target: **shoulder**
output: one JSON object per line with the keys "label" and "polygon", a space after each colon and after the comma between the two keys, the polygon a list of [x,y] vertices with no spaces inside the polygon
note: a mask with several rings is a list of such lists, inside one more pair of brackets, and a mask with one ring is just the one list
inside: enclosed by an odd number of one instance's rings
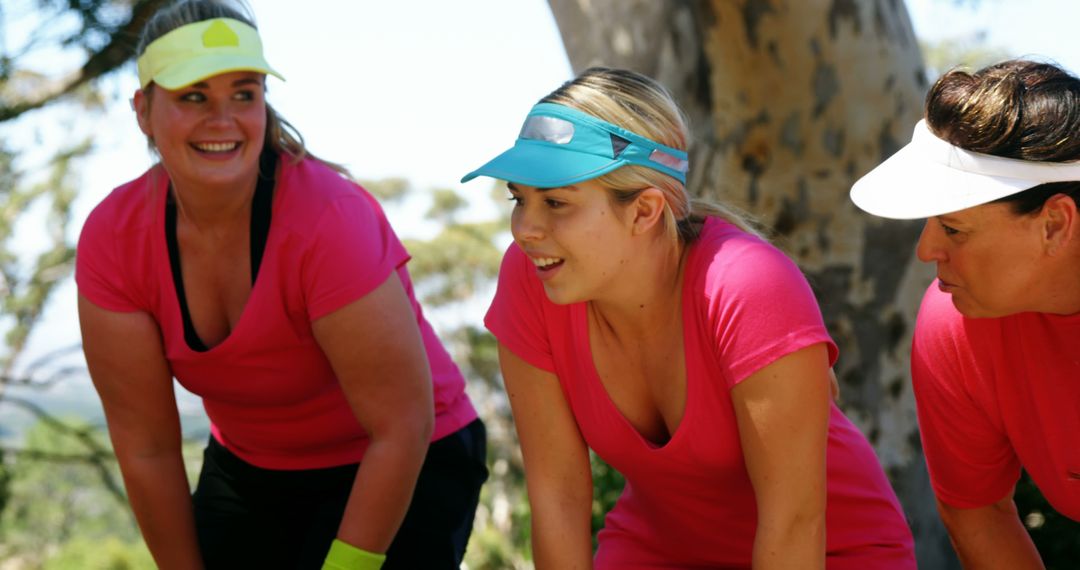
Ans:
{"label": "shoulder", "polygon": [[148,231],[154,224],[158,206],[162,207],[168,178],[161,166],[154,166],[139,177],[112,190],[90,213],[82,229],[80,241],[91,239],[102,239],[120,233]]}
{"label": "shoulder", "polygon": [[115,189],[91,212],[80,233],[76,258],[75,276],[80,292],[97,305],[111,310],[127,312],[150,306],[159,280],[155,279],[156,239],[163,237],[163,232],[155,234],[154,230],[164,218],[164,202],[167,186],[167,175],[160,166],[156,166],[139,178]]}
{"label": "shoulder", "polygon": [[816,300],[803,274],[793,261],[773,245],[718,218],[710,218],[697,242],[693,244],[686,275],[690,303],[708,331],[710,344],[730,387],[783,356],[816,343],[826,343],[831,363],[835,362],[838,352],[826,329]]}
{"label": "shoulder", "polygon": [[709,298],[741,296],[762,297],[782,296],[794,289],[812,295],[805,278],[795,263],[775,246],[756,236],[748,233],[719,218],[709,218],[701,234],[692,246],[690,273]]}
{"label": "shoulder", "polygon": [[995,359],[987,356],[997,355],[1010,349],[1002,344],[1004,319],[994,318],[965,318],[955,307],[949,294],[939,290],[935,280],[924,294],[917,318],[912,342],[911,361],[912,377],[917,396],[923,394],[922,399],[926,399],[933,392],[929,387],[933,384],[941,384],[935,389],[951,391],[965,389],[974,392],[981,391],[995,376]]}
{"label": "shoulder", "polygon": [[343,208],[360,212],[365,215],[372,215],[381,220],[386,217],[376,199],[358,184],[318,160],[308,157],[297,162],[283,155],[274,191],[280,195],[275,200],[275,217],[279,216],[298,226],[299,231],[307,232],[316,227],[328,210]]}
{"label": "shoulder", "polygon": [[951,295],[940,290],[935,279],[925,292],[917,316],[914,334],[913,347],[917,350],[940,356],[962,352],[970,352],[975,346],[991,341],[994,337],[994,331],[1000,329],[1001,319],[992,318],[980,319],[970,319],[965,317],[957,310],[952,302]]}

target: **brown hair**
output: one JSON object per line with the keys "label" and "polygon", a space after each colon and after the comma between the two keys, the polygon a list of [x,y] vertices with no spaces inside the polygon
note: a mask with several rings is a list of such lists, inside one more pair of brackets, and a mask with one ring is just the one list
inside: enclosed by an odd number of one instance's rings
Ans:
{"label": "brown hair", "polygon": [[[966,150],[1004,157],[1035,161],[1069,162],[1080,159],[1080,80],[1053,64],[1023,60],[1008,60],[971,73],[960,70],[950,71],[937,80],[928,93],[926,100],[926,117],[929,128],[939,137]],[[1042,184],[996,201],[1010,204],[1014,213],[1021,215],[1039,211],[1047,199],[1059,193],[1068,195],[1080,205],[1080,181]]]}
{"label": "brown hair", "polygon": [[[180,0],[158,11],[152,16],[143,29],[135,52],[139,57],[144,53],[148,45],[158,38],[175,29],[192,23],[219,18],[229,18],[243,22],[257,29],[252,11],[242,0]],[[307,151],[303,138],[298,131],[267,102],[266,107],[266,129],[264,137],[264,147],[298,162],[306,157],[310,157],[321,162],[348,177],[349,173],[343,166],[319,159]],[[150,83],[144,91],[149,95],[155,85]],[[154,147],[152,139],[149,144]]]}
{"label": "brown hair", "polygon": [[[668,147],[687,151],[690,134],[685,117],[666,88],[650,78],[630,70],[592,66],[545,97],[540,101],[572,107]],[[758,235],[743,216],[720,204],[691,198],[682,182],[667,174],[643,166],[627,165],[595,179],[610,190],[615,202],[626,203],[632,201],[643,189],[653,187],[662,191],[666,199],[664,218],[665,229],[671,235],[688,243],[696,238],[706,216],[720,216],[752,234]]]}

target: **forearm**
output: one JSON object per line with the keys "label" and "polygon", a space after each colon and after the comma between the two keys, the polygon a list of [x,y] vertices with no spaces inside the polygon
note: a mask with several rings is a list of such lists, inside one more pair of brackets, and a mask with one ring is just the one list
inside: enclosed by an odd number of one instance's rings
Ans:
{"label": "forearm", "polygon": [[411,503],[413,493],[429,444],[430,431],[422,429],[406,429],[384,437],[373,438],[360,464],[338,533],[339,539],[353,546],[375,553],[385,553],[397,532]]}
{"label": "forearm", "polygon": [[565,495],[533,498],[530,493],[530,501],[532,513],[532,544],[534,561],[537,570],[559,569],[578,570],[587,570],[592,568],[591,514],[591,492],[589,497],[583,500],[575,500]]}
{"label": "forearm", "polygon": [[118,455],[129,500],[144,539],[158,567],[164,570],[175,569],[202,569],[202,561],[196,537],[191,497],[183,460],[179,453],[158,457],[126,457]]}
{"label": "forearm", "polygon": [[754,540],[752,567],[756,570],[791,569],[825,569],[826,530],[824,512],[800,516],[792,516],[777,522],[759,521]]}
{"label": "forearm", "polygon": [[996,568],[1006,568],[1018,570],[1042,570],[1044,566],[1038,553],[1015,511],[1003,510],[991,507],[983,510],[984,515],[975,520],[958,520],[943,515],[952,542],[964,568],[968,570],[978,570]]}

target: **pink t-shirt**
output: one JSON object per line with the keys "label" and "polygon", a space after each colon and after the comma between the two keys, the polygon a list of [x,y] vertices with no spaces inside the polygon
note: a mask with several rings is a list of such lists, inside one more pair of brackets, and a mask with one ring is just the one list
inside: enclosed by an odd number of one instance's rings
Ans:
{"label": "pink t-shirt", "polygon": [[986,506],[1008,496],[1019,478],[1021,466],[1027,471],[1051,505],[1066,517],[1080,521],[1080,314],[1064,316],[1030,312],[999,318],[967,319],[953,306],[950,295],[939,290],[935,281],[925,293],[916,324],[912,354],[912,371],[921,435],[934,491],[942,502],[961,509]]}
{"label": "pink t-shirt", "polygon": [[371,292],[396,270],[409,295],[425,346],[433,375],[436,422],[433,439],[444,437],[470,423],[477,415],[464,391],[464,379],[426,320],[413,292],[405,264],[410,259],[373,196],[320,163],[309,159],[297,164],[282,158],[273,195],[271,227],[256,281],[238,324],[224,341],[206,352],[196,352],[187,345],[167,249],[164,225],[168,178],[162,167],[155,167],[136,180],[114,190],[89,216],[79,241],[75,276],[80,293],[97,306],[117,312],[144,311],[152,316],[161,330],[166,358],[176,379],[189,391],[202,396],[215,439],[244,460],[259,467],[275,469],[312,469],[358,462],[369,444],[312,332],[311,322]]}
{"label": "pink t-shirt", "polygon": [[[504,258],[497,293],[485,322],[501,343],[528,363],[557,375],[581,432],[590,448],[626,477],[625,490],[605,520],[595,561],[597,569],[749,567],[757,521],[755,495],[746,469],[729,390],[746,377],[784,355],[814,344],[827,343],[831,362],[838,353],[826,331],[812,293],[798,268],[774,247],[717,218],[710,218],[689,251],[683,290],[683,325],[688,397],[684,417],[669,442],[659,447],[645,440],[617,410],[600,382],[590,352],[585,303],[555,305],[547,298],[530,260],[513,244]],[[827,541],[829,569],[914,569],[913,540],[896,498],[869,444],[836,406],[832,406],[827,451]]]}

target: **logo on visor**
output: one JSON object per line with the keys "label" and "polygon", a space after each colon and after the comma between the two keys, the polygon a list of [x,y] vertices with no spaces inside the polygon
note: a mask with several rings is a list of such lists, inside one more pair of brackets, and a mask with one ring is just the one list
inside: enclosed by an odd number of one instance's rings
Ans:
{"label": "logo on visor", "polygon": [[203,45],[208,48],[217,47],[236,47],[240,45],[239,35],[226,24],[220,20],[216,20],[205,30],[202,36]]}
{"label": "logo on visor", "polygon": [[674,156],[655,148],[649,155],[649,160],[681,173],[685,174],[688,170],[688,161]]}
{"label": "logo on visor", "polygon": [[518,138],[544,141],[559,144],[566,144],[572,141],[574,133],[574,126],[571,122],[558,118],[546,116],[529,116],[525,122]]}

